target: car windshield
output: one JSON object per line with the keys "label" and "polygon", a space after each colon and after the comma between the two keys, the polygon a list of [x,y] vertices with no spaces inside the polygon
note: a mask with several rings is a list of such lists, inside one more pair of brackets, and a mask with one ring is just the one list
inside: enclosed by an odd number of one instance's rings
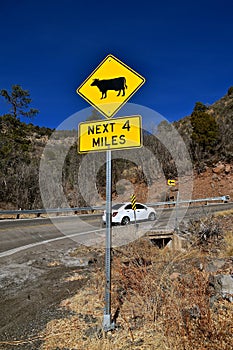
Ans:
{"label": "car windshield", "polygon": [[115,210],[119,209],[122,205],[122,203],[120,204],[116,204],[112,206],[112,209],[116,209]]}

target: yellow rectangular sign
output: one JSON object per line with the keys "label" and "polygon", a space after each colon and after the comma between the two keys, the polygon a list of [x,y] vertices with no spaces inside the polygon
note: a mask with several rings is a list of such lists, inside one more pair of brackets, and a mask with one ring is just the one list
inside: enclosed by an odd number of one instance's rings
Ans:
{"label": "yellow rectangular sign", "polygon": [[171,179],[168,179],[167,182],[168,185],[171,186],[176,186],[176,181]]}
{"label": "yellow rectangular sign", "polygon": [[78,141],[78,153],[84,153],[92,151],[99,151],[123,149],[137,147],[141,147],[142,143],[142,127],[141,116],[129,116],[127,117],[119,118],[108,120],[102,120],[90,122],[84,122],[79,124]]}

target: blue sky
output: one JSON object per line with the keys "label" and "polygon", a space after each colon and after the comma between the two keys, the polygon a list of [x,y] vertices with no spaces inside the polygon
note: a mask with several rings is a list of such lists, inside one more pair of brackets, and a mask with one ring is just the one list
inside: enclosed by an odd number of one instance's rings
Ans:
{"label": "blue sky", "polygon": [[[233,0],[173,1],[116,1],[40,0],[12,0],[6,1],[0,0],[1,53],[0,58],[0,89],[10,89],[13,84],[18,84],[30,91],[33,101],[31,106],[41,111],[34,120],[34,124],[55,128],[69,116],[90,105],[76,93],[76,89],[108,54],[114,55],[146,78],[146,82],[128,102],[139,104],[154,109],[170,121],[178,120],[192,112],[195,102],[212,103],[226,94],[229,87],[233,85]],[[7,113],[8,107],[1,97],[0,102],[0,115]]]}

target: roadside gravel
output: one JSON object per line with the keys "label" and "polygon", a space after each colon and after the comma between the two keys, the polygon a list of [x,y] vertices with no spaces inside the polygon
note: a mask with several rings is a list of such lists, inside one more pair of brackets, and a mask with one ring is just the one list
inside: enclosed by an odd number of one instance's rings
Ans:
{"label": "roadside gravel", "polygon": [[[8,350],[12,349],[23,350],[35,350],[40,348],[41,341],[37,336],[50,320],[72,316],[72,312],[59,307],[61,301],[74,295],[78,290],[84,286],[88,278],[88,274],[96,260],[96,258],[90,254],[77,258],[72,257],[72,252],[77,246],[74,242],[67,239],[62,242],[56,242],[56,244],[43,246],[28,250],[23,253],[0,259],[0,308],[1,312],[0,323],[0,349]],[[86,277],[74,280],[68,278],[75,272],[76,273]]]}

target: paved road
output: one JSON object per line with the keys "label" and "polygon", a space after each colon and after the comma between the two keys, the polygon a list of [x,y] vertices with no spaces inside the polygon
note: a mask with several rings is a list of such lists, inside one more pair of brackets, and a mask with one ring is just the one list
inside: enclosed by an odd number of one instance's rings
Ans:
{"label": "paved road", "polygon": [[[78,241],[80,243],[90,245],[94,242],[103,242],[105,231],[101,226],[101,217],[91,216],[89,218],[85,217],[80,221],[80,217],[76,216],[56,217],[51,220],[42,218],[31,219],[5,220],[0,221],[0,258],[4,256],[11,255],[22,250],[53,242],[70,239]],[[191,206],[188,208],[179,208],[177,211],[173,208],[164,210],[158,209],[159,218],[153,225],[153,229],[158,230],[173,229],[177,219],[181,217],[186,221],[190,218],[199,217],[218,211],[233,208],[233,203],[212,204],[207,206]],[[144,223],[139,225],[144,231],[151,228],[151,223],[147,224]],[[115,229],[115,235],[119,235],[119,231],[125,229],[121,227]]]}
{"label": "paved road", "polygon": [[[67,311],[60,307],[62,301],[76,294],[80,288],[85,288],[85,283],[90,287],[88,278],[96,268],[104,268],[103,250],[96,250],[85,247],[80,248],[80,243],[90,243],[104,241],[105,237],[105,230],[101,228],[101,218],[90,216],[88,221],[79,220],[76,215],[71,217],[60,217],[54,218],[52,223],[49,219],[38,218],[31,220],[22,219],[18,220],[0,220],[0,307],[1,311],[0,326],[0,338],[9,342],[13,340],[27,339],[29,336],[37,338],[49,320],[59,318],[68,317]],[[173,226],[176,220],[176,211],[172,208],[161,212],[158,209],[159,219],[153,224],[155,229],[162,230]],[[227,209],[229,205],[190,207],[183,218],[203,216],[212,211]],[[129,238],[136,239],[134,224],[126,227],[117,227],[113,229],[113,236],[117,244],[119,237],[124,238],[126,232]],[[29,342],[18,346],[23,350],[38,349],[42,344]],[[67,277],[78,273],[85,278],[74,281],[67,281]],[[139,227],[145,229],[152,223],[141,223]],[[183,216],[182,208],[177,213],[177,217]],[[12,349],[12,345],[4,345],[4,349]],[[78,237],[78,242],[73,239]],[[66,232],[65,236],[62,231]]]}
{"label": "paved road", "polygon": [[102,232],[100,219],[91,218],[87,221],[85,218],[85,221],[78,219],[76,215],[71,217],[63,217],[53,218],[53,222],[49,219],[39,218],[33,219],[11,220],[5,220],[0,222],[0,257],[6,256],[9,251],[9,255],[13,253],[27,248],[39,246],[41,244],[45,244],[62,240],[72,239],[78,236],[82,237],[83,236],[88,235],[89,237],[97,232]]}

